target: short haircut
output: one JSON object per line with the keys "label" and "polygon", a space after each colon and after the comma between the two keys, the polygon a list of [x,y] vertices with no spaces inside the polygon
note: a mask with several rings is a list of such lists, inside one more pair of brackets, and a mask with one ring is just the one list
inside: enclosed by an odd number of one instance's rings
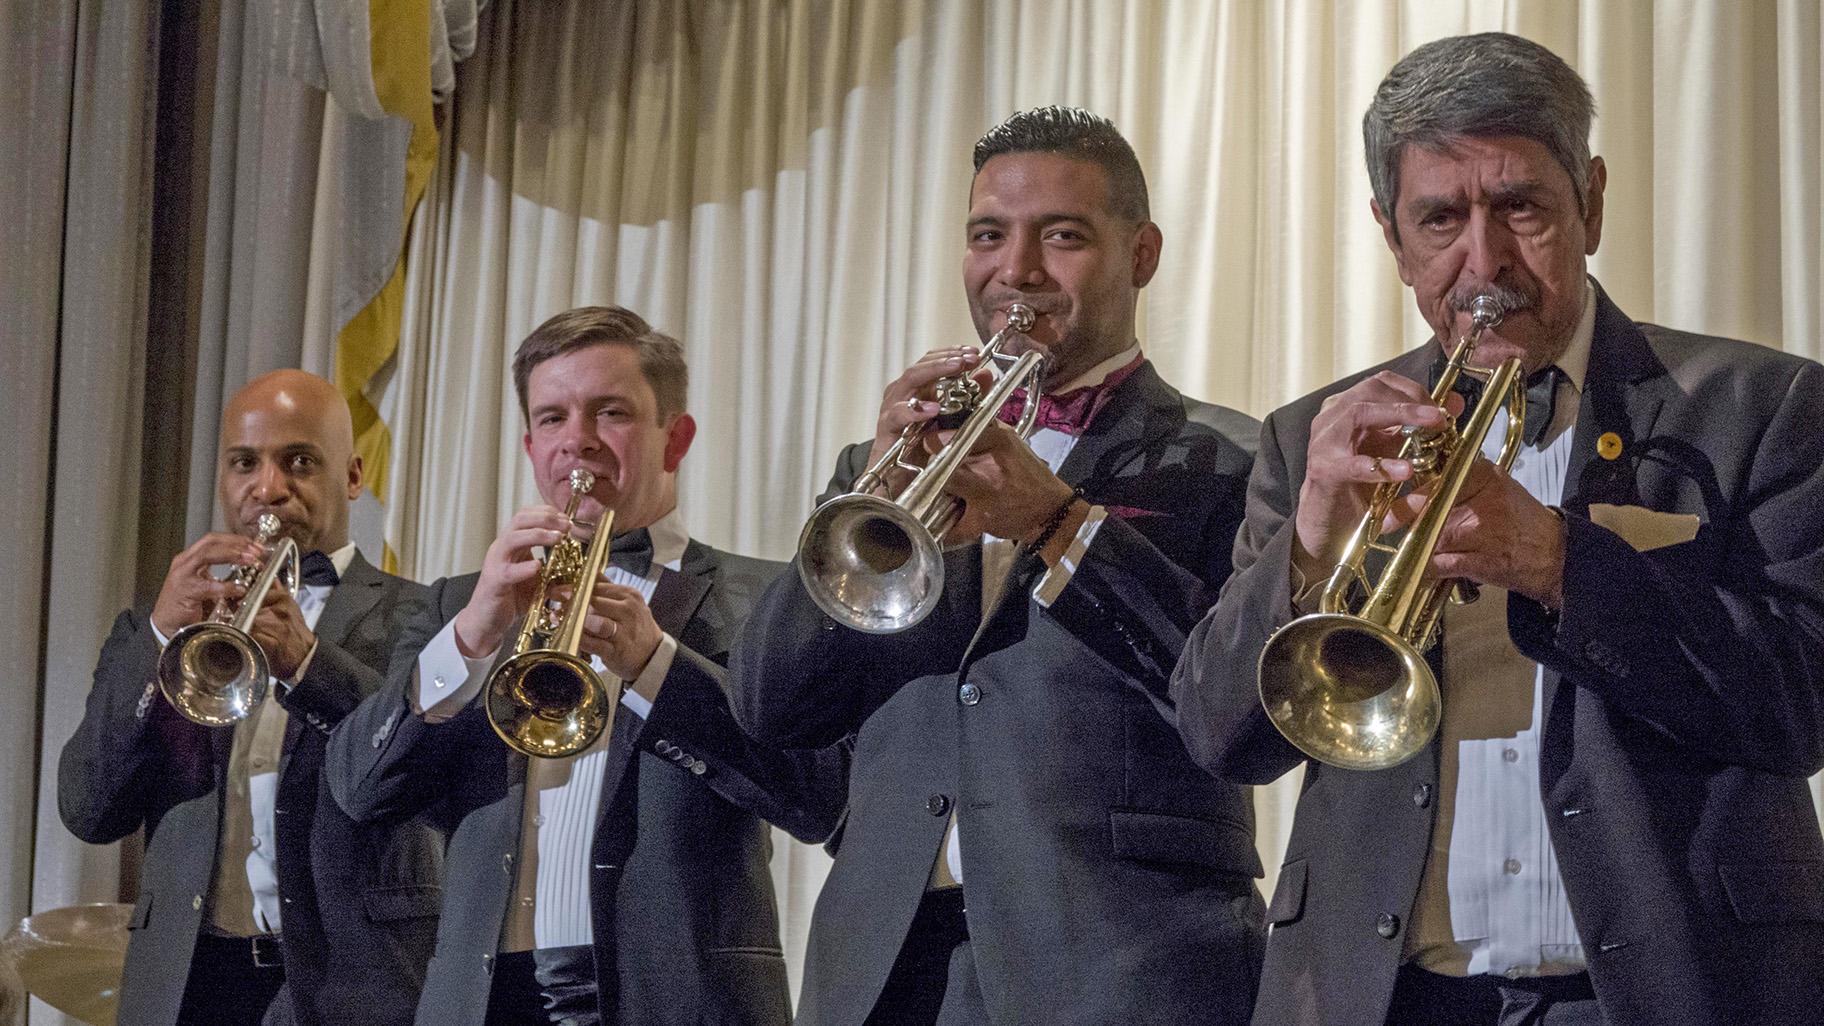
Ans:
{"label": "short haircut", "polygon": [[1409,144],[1440,151],[1460,137],[1518,136],[1539,142],[1570,176],[1581,212],[1586,214],[1591,172],[1589,133],[1594,114],[1594,102],[1585,81],[1554,53],[1535,42],[1507,33],[1484,33],[1441,39],[1418,47],[1396,64],[1377,89],[1363,119],[1364,153],[1374,197],[1385,217],[1394,222],[1402,155]]}
{"label": "short haircut", "polygon": [[984,134],[974,146],[973,164],[976,175],[995,156],[1024,153],[1052,153],[1094,164],[1105,172],[1109,187],[1108,208],[1118,216],[1137,223],[1150,221],[1150,206],[1144,173],[1132,148],[1110,120],[1076,107],[1048,106],[1017,113]]}
{"label": "short haircut", "polygon": [[689,375],[680,342],[653,329],[641,316],[618,306],[586,306],[568,310],[551,317],[532,332],[519,346],[512,361],[513,377],[523,414],[529,420],[528,391],[530,374],[538,364],[586,347],[611,344],[628,346],[636,350],[642,374],[654,392],[660,420],[685,411]]}

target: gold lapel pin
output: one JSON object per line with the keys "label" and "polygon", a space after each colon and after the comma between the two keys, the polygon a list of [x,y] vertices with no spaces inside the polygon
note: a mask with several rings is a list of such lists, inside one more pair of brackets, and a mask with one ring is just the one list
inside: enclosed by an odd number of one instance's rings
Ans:
{"label": "gold lapel pin", "polygon": [[1622,454],[1623,444],[1621,437],[1613,431],[1600,434],[1596,444],[1597,452],[1603,459],[1611,461],[1615,460]]}

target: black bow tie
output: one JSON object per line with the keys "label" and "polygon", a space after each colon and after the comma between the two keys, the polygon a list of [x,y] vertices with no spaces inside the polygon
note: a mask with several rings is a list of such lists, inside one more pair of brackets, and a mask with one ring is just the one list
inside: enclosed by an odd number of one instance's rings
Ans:
{"label": "black bow tie", "polygon": [[330,558],[321,552],[314,550],[303,555],[300,566],[300,586],[323,586],[334,587],[339,581],[339,576]]}
{"label": "black bow tie", "polygon": [[609,564],[637,577],[646,577],[650,571],[653,553],[649,531],[645,527],[614,536],[611,541]]}
{"label": "black bow tie", "polygon": [[[1555,411],[1555,401],[1559,382],[1567,376],[1557,365],[1550,365],[1530,375],[1526,383],[1523,439],[1526,445],[1536,447],[1542,444],[1553,422]],[[1452,390],[1466,399],[1465,411],[1473,410],[1479,400],[1484,389],[1484,379],[1465,374],[1459,375]],[[1448,361],[1441,356],[1433,364],[1430,380],[1433,389]]]}

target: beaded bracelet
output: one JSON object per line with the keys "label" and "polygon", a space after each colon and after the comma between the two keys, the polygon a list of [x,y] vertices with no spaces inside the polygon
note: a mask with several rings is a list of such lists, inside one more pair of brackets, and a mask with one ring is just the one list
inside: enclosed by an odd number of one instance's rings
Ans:
{"label": "beaded bracelet", "polygon": [[1051,515],[1034,541],[1029,545],[1029,549],[1034,552],[1042,551],[1067,518],[1070,510],[1082,495],[1082,490],[1080,486],[1073,489],[1071,494]]}

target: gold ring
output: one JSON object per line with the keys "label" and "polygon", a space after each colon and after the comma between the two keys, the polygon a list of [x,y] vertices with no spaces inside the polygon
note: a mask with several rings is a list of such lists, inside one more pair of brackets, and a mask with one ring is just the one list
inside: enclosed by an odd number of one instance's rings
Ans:
{"label": "gold ring", "polygon": [[609,631],[607,636],[611,641],[618,633],[618,622],[609,619],[608,623]]}

